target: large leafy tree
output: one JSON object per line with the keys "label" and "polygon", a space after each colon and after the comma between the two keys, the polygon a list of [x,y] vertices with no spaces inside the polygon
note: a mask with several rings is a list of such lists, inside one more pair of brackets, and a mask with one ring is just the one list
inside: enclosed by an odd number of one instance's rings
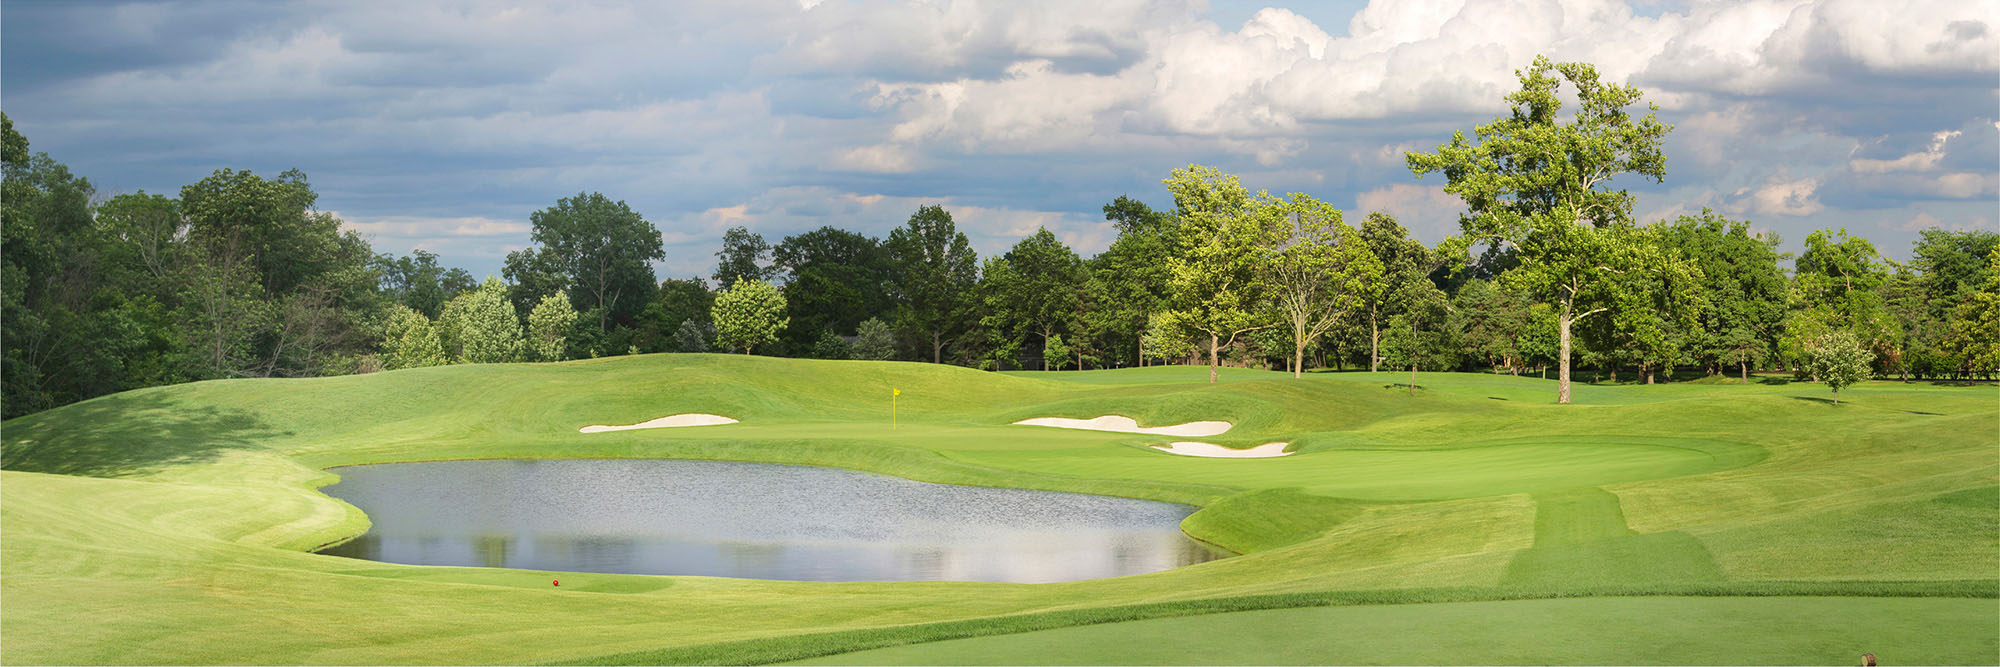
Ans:
{"label": "large leafy tree", "polygon": [[1267,266],[1276,247],[1287,235],[1289,219],[1267,194],[1252,195],[1236,177],[1205,166],[1195,165],[1174,171],[1164,182],[1174,197],[1181,227],[1176,236],[1176,252],[1169,260],[1172,301],[1171,316],[1176,323],[1206,338],[1211,383],[1216,381],[1220,351],[1246,333],[1274,326],[1258,312],[1269,293]]}
{"label": "large leafy tree", "polygon": [[949,213],[939,206],[921,206],[903,227],[893,230],[884,245],[888,253],[891,276],[889,291],[894,304],[896,321],[902,329],[930,346],[934,363],[941,363],[944,347],[964,331],[979,281],[977,257],[965,235],[957,231]]}
{"label": "large leafy tree", "polygon": [[[1080,289],[1088,278],[1082,259],[1046,229],[1039,229],[996,260],[988,263],[983,289],[987,314],[983,324],[990,330],[1017,344],[1025,334],[1038,336],[1043,348],[1052,348],[1054,336],[1069,329],[1077,313]],[[1049,370],[1045,355],[1042,370]],[[1068,354],[1070,348],[1063,346],[1064,356]]]}
{"label": "large leafy tree", "polygon": [[887,281],[890,268],[887,253],[875,238],[829,226],[785,238],[772,252],[775,270],[785,277],[784,291],[789,319],[788,336],[795,346],[802,348],[810,344],[808,337],[854,331],[861,321],[888,309]]}
{"label": "large leafy tree", "polygon": [[717,295],[713,307],[715,334],[717,342],[730,349],[740,348],[748,355],[756,346],[776,341],[790,320],[784,314],[786,307],[785,299],[778,288],[766,282],[739,277],[735,283]]}
{"label": "large leafy tree", "polygon": [[1122,196],[1103,207],[1106,219],[1112,221],[1120,233],[1107,250],[1088,261],[1092,276],[1087,295],[1095,306],[1085,314],[1096,336],[1110,339],[1115,347],[1128,342],[1136,347],[1136,363],[1143,366],[1149,357],[1145,333],[1150,318],[1168,309],[1169,285],[1169,263],[1178,223],[1172,215],[1152,209],[1142,202]]}
{"label": "large leafy tree", "polygon": [[1378,371],[1381,360],[1380,343],[1381,330],[1391,316],[1408,311],[1414,305],[1428,301],[1435,286],[1426,278],[1439,263],[1435,254],[1421,242],[1409,237],[1407,230],[1388,213],[1370,212],[1364,219],[1358,233],[1366,247],[1375,258],[1374,262],[1357,262],[1353,267],[1353,293],[1360,309],[1366,313],[1369,327],[1370,372]]}
{"label": "large leafy tree", "polygon": [[768,280],[774,277],[769,261],[772,248],[762,236],[742,226],[735,226],[725,231],[722,247],[716,254],[718,265],[712,276],[719,289],[726,289],[736,284],[738,278],[753,280]]}
{"label": "large leafy tree", "polygon": [[570,303],[566,294],[558,292],[545,297],[532,311],[527,321],[526,356],[531,361],[563,361],[567,352],[566,344],[569,333],[575,325],[578,315]]}
{"label": "large leafy tree", "polygon": [[423,249],[416,249],[409,256],[399,257],[384,254],[376,259],[376,269],[380,276],[380,287],[384,296],[433,318],[439,314],[444,304],[459,293],[477,287],[479,283],[465,269],[442,267],[438,262],[438,256]]}
{"label": "large leafy tree", "polygon": [[666,279],[659,284],[657,294],[641,315],[639,336],[642,349],[653,352],[678,350],[676,337],[683,324],[688,322],[703,323],[709,322],[714,296],[702,278]]}
{"label": "large leafy tree", "polygon": [[443,365],[450,362],[443,348],[436,324],[422,313],[401,303],[389,307],[390,313],[384,328],[380,359],[383,369],[390,370]]}
{"label": "large leafy tree", "polygon": [[595,191],[558,199],[555,205],[531,214],[532,239],[540,245],[544,260],[566,274],[571,301],[584,312],[596,312],[598,332],[608,331],[611,324],[630,325],[645,306],[655,284],[650,262],[665,259],[660,231],[621,201],[614,201]]}
{"label": "large leafy tree", "polygon": [[1295,378],[1301,377],[1307,347],[1359,307],[1360,296],[1381,272],[1380,263],[1357,232],[1342,221],[1340,211],[1309,196],[1294,193],[1279,212],[1290,219],[1290,237],[1266,266],[1275,302],[1289,329],[1292,352],[1289,361]]}
{"label": "large leafy tree", "polygon": [[523,340],[521,323],[507,296],[507,286],[497,279],[489,276],[479,288],[459,295],[446,305],[439,322],[447,351],[460,363],[499,363],[516,361],[520,357]]}
{"label": "large leafy tree", "polygon": [[[1522,266],[1506,273],[1507,283],[1556,305],[1560,341],[1558,403],[1570,403],[1571,328],[1577,320],[1607,311],[1611,306],[1601,289],[1608,276],[1625,268],[1630,259],[1607,228],[1631,224],[1632,195],[1609,187],[1610,180],[1625,173],[1660,181],[1664,178],[1663,137],[1672,129],[1656,120],[1657,105],[1649,105],[1647,115],[1636,119],[1626,110],[1642,100],[1639,88],[1602,82],[1593,66],[1582,63],[1555,63],[1539,56],[1525,72],[1517,72],[1522,89],[1507,96],[1511,112],[1475,129],[1476,143],[1458,132],[1434,153],[1408,153],[1405,160],[1417,176],[1441,172],[1447,179],[1445,191],[1463,198],[1470,212],[1460,217],[1463,236],[1453,240],[1453,250],[1474,243],[1509,244],[1517,248]],[[1579,103],[1573,115],[1562,116],[1562,83],[1568,82]]]}
{"label": "large leafy tree", "polygon": [[1775,234],[1752,234],[1747,222],[1729,219],[1706,210],[1695,216],[1682,216],[1661,230],[1664,240],[1698,268],[1702,299],[1695,329],[1690,332],[1688,347],[1715,372],[1720,365],[1736,364],[1747,382],[1747,367],[1766,357],[1770,343],[1780,334],[1786,310],[1786,279],[1778,263],[1784,257],[1777,249],[1780,241]]}
{"label": "large leafy tree", "polygon": [[1808,362],[1813,351],[1825,334],[1837,330],[1850,332],[1863,347],[1886,357],[1902,335],[1901,324],[1891,314],[1880,290],[1890,275],[1888,266],[1872,243],[1863,237],[1849,235],[1845,229],[1815,231],[1806,238],[1804,251],[1795,262],[1795,271],[1790,298],[1792,309],[1780,349],[1795,362]]}

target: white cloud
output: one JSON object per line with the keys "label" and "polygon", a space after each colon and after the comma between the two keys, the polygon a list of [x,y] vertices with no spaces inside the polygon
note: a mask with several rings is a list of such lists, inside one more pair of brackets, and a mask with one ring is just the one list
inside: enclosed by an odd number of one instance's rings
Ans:
{"label": "white cloud", "polygon": [[1459,231],[1458,215],[1466,210],[1463,201],[1443,191],[1442,186],[1429,185],[1396,184],[1361,193],[1357,196],[1355,209],[1350,216],[1350,224],[1358,224],[1365,213],[1379,211],[1391,214],[1417,238],[1433,243]]}
{"label": "white cloud", "polygon": [[1741,189],[1735,193],[1737,200],[1732,208],[1738,211],[1745,211],[1764,216],[1808,216],[1825,209],[1818,196],[1819,178],[1807,178],[1785,181],[1783,174],[1775,175],[1761,186]]}

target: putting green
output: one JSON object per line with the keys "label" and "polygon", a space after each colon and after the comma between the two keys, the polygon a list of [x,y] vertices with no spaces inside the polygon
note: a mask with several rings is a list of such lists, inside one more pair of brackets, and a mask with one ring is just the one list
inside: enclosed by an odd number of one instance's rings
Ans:
{"label": "putting green", "polygon": [[[999,374],[925,364],[791,360],[731,355],[649,355],[557,364],[456,366],[333,378],[202,382],[112,395],[0,423],[0,663],[734,663],[779,661],[991,634],[994,661],[1033,661],[1003,641],[1075,629],[1104,650],[1139,650],[1162,635],[1151,623],[1214,623],[1203,662],[1314,662],[1326,652],[1421,663],[1543,661],[1471,646],[1508,626],[1532,638],[1600,613],[1618,631],[1563,635],[1547,662],[1792,662],[1773,652],[1660,654],[1644,638],[1730,637],[1774,647],[1832,647],[1801,661],[1852,660],[1849,639],[1878,637],[1846,616],[1790,622],[1818,602],[1905,623],[1954,628],[1926,652],[1875,652],[1943,663],[1992,663],[1998,628],[1965,622],[2000,598],[2000,460],[1995,388],[1865,383],[1845,391],[1835,407],[1810,385],[1578,386],[1578,406],[1551,406],[1552,381],[1491,375],[1423,373],[1411,398],[1395,373],[1287,374],[1224,369],[1222,384],[1207,385],[1205,367],[1166,367],[1104,372]],[[499,456],[731,459],[844,467],[937,482],[1101,493],[1202,505],[1183,530],[1246,555],[1137,577],[1038,585],[949,582],[815,583],[394,566],[307,553],[366,530],[366,516],[317,492],[332,465]],[[1162,437],[1009,425],[1026,417],[1084,417],[1128,415],[1144,426],[1224,419],[1235,425],[1217,445],[1295,442],[1297,455],[1270,459],[1200,459],[1148,450]],[[681,412],[727,415],[741,424],[580,434],[586,424],[633,424]],[[1304,627],[1380,628],[1374,633],[1254,633],[1227,628],[1252,611]],[[1398,649],[1388,629],[1424,617],[1464,643]],[[1103,654],[1054,661],[1146,662],[1145,653]],[[890,389],[902,389],[895,428],[889,426]]]}

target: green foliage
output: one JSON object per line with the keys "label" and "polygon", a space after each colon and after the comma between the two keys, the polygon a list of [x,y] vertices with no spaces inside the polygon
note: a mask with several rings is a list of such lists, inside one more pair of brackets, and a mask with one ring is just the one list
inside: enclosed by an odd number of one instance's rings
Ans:
{"label": "green foliage", "polygon": [[714,326],[706,320],[687,319],[683,321],[676,330],[674,337],[674,351],[684,353],[702,353],[711,351],[715,333]]}
{"label": "green foliage", "polygon": [[896,343],[893,329],[879,318],[872,317],[859,323],[856,332],[856,339],[851,347],[851,358],[859,360],[888,360],[894,357]]}
{"label": "green foliage", "polygon": [[1236,178],[1209,167],[1193,165],[1175,170],[1164,182],[1174,197],[1181,227],[1175,237],[1176,251],[1169,259],[1171,303],[1174,320],[1181,326],[1206,334],[1211,379],[1213,383],[1220,350],[1233,344],[1239,335],[1273,326],[1258,315],[1270,289],[1267,267],[1276,248],[1289,234],[1287,212],[1264,192],[1253,196]]}
{"label": "green foliage", "polygon": [[779,333],[789,324],[789,318],[783,316],[786,304],[784,297],[777,288],[763,281],[739,277],[734,284],[717,295],[712,311],[717,344],[727,349],[742,349],[746,355],[756,346],[776,341]]}
{"label": "green foliage", "polygon": [[774,272],[786,277],[783,289],[794,344],[802,347],[812,342],[802,338],[823,331],[840,332],[854,331],[861,321],[879,313],[886,313],[889,307],[888,280],[890,269],[888,254],[876,239],[861,234],[829,227],[822,228],[785,238],[773,251]]}
{"label": "green foliage", "polygon": [[[1070,329],[1078,311],[1079,289],[1087,279],[1086,269],[1077,254],[1044,228],[1018,243],[1007,253],[988,262],[982,277],[981,290],[984,294],[986,314],[981,323],[993,334],[1007,341],[1010,347],[1019,346],[1026,335],[1040,336],[1045,348],[1054,335]],[[1044,370],[1048,370],[1048,357],[1043,355]]]}
{"label": "green foliage", "polygon": [[852,354],[851,346],[842,336],[830,330],[823,330],[811,348],[811,357],[817,359],[849,359]]}
{"label": "green foliage", "polygon": [[1061,370],[1073,351],[1060,334],[1056,334],[1049,337],[1045,343],[1042,354],[1043,370]]}
{"label": "green foliage", "polygon": [[1807,370],[1817,379],[1831,388],[1837,405],[1841,389],[1867,379],[1870,375],[1873,356],[1850,334],[1844,331],[1832,331],[1818,338],[1810,354]]}
{"label": "green foliage", "polygon": [[380,360],[384,370],[392,370],[443,365],[450,362],[440,340],[437,325],[421,313],[409,307],[398,304],[391,307],[391,313],[384,329]]}
{"label": "green foliage", "polygon": [[942,363],[944,346],[961,335],[969,322],[977,318],[969,311],[976,301],[979,278],[977,257],[965,235],[957,231],[949,213],[938,205],[920,207],[910,218],[905,226],[892,231],[884,245],[891,265],[889,291],[895,305],[894,321],[914,339],[925,341],[931,349],[933,363]]}
{"label": "green foliage", "polygon": [[477,287],[477,282],[462,268],[443,268],[437,262],[437,255],[418,248],[407,257],[378,256],[375,261],[375,269],[380,275],[383,296],[433,318],[437,317],[445,303],[460,293]]}
{"label": "green foliage", "polygon": [[1988,252],[1986,263],[1979,275],[1980,286],[1966,294],[1964,302],[1955,309],[1955,317],[1951,323],[1951,336],[1946,345],[1960,360],[1959,369],[1989,377],[2000,372],[2000,247]]}
{"label": "green foliage", "polygon": [[1295,193],[1280,205],[1280,213],[1291,221],[1290,237],[1264,266],[1276,305],[1286,324],[1286,340],[1292,352],[1287,360],[1295,378],[1302,376],[1306,349],[1345,318],[1363,308],[1364,298],[1381,280],[1380,261],[1357,232],[1342,222],[1340,211],[1309,196]]}
{"label": "green foliage", "polygon": [[736,284],[739,279],[759,281],[771,278],[773,271],[767,262],[772,248],[760,234],[755,233],[742,226],[734,226],[725,231],[722,247],[716,254],[718,265],[713,275],[716,285],[725,289]]}
{"label": "green foliage", "polygon": [[[1468,142],[1461,131],[1431,154],[1407,153],[1408,167],[1419,177],[1438,172],[1447,176],[1445,191],[1464,199],[1471,213],[1460,218],[1465,236],[1447,243],[1455,256],[1469,243],[1510,244],[1519,249],[1520,267],[1505,274],[1507,286],[1556,305],[1560,335],[1558,403],[1569,403],[1569,328],[1577,320],[1611,309],[1615,301],[1606,284],[1608,277],[1635,265],[1625,236],[1613,234],[1614,228],[1631,226],[1632,197],[1626,190],[1609,190],[1608,181],[1623,173],[1664,180],[1663,138],[1672,128],[1658,122],[1651,103],[1646,117],[1635,119],[1626,111],[1643,97],[1636,87],[1604,83],[1593,66],[1582,63],[1554,63],[1539,55],[1527,72],[1517,72],[1522,89],[1507,96],[1511,112],[1477,128],[1478,143]],[[1579,105],[1574,115],[1563,117],[1562,83],[1572,86]]]}
{"label": "green foliage", "polygon": [[571,300],[584,311],[597,313],[597,330],[608,333],[612,324],[627,325],[634,323],[652,294],[655,279],[649,262],[665,258],[660,231],[621,201],[613,201],[600,193],[592,192],[558,199],[555,205],[530,214],[533,241],[541,246],[537,258],[542,272],[552,270],[561,274]]}
{"label": "green foliage", "polygon": [[507,285],[490,276],[478,289],[464,293],[447,303],[439,320],[445,351],[458,363],[499,363],[519,360],[522,349],[522,334],[520,322],[507,298]]}
{"label": "green foliage", "polygon": [[534,308],[528,319],[525,355],[528,361],[563,361],[567,355],[567,336],[577,324],[578,316],[566,294],[559,292],[545,297]]}

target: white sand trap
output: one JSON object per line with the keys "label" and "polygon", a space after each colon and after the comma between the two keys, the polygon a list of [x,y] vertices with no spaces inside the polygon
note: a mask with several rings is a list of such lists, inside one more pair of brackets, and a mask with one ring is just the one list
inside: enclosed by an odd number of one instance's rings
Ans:
{"label": "white sand trap", "polygon": [[603,425],[592,425],[579,428],[580,433],[592,433],[659,428],[718,425],[737,423],[738,420],[711,414],[699,413],[687,413],[658,418],[637,424],[609,426]]}
{"label": "white sand trap", "polygon": [[1090,419],[1050,418],[1035,418],[1013,422],[1017,425],[1029,425],[1076,429],[1158,435],[1193,437],[1203,437],[1220,435],[1228,431],[1232,426],[1228,421],[1199,421],[1170,426],[1154,427],[1140,427],[1134,419],[1113,414]]}
{"label": "white sand trap", "polygon": [[1288,444],[1287,442],[1273,442],[1246,449],[1234,449],[1208,443],[1183,441],[1174,442],[1167,446],[1153,446],[1154,449],[1178,455],[1215,458],[1267,458],[1287,456],[1292,453],[1283,451]]}

